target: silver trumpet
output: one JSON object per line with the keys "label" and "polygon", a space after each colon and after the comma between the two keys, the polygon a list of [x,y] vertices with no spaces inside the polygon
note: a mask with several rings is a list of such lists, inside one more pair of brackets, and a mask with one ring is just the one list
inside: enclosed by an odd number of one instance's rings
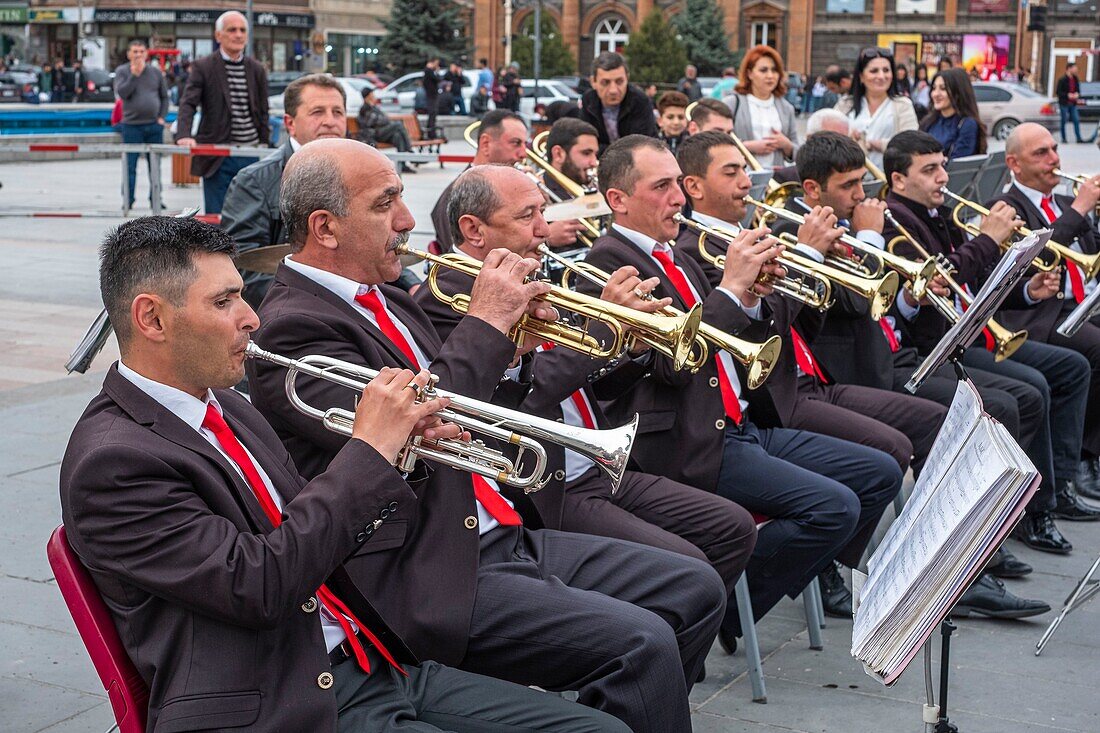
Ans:
{"label": "silver trumpet", "polygon": [[[626,468],[638,423],[638,417],[618,428],[603,430],[581,428],[537,417],[435,388],[437,379],[435,375],[417,398],[421,401],[437,398],[450,398],[451,406],[437,413],[441,419],[457,424],[465,430],[517,446],[518,452],[512,459],[479,440],[444,439],[429,441],[419,436],[411,437],[397,458],[396,469],[407,473],[413,469],[417,458],[427,459],[464,471],[478,474],[532,493],[542,488],[551,479],[546,470],[547,458],[545,449],[537,440],[545,440],[582,454],[591,460],[610,477],[614,494]],[[250,341],[245,352],[249,358],[265,360],[288,369],[285,388],[289,401],[301,413],[319,420],[331,431],[351,436],[355,417],[352,411],[340,408],[319,409],[304,402],[296,392],[295,381],[300,373],[332,382],[360,393],[379,371],[322,355],[310,355],[297,360],[266,351]],[[532,455],[534,465],[525,472],[524,457]]]}

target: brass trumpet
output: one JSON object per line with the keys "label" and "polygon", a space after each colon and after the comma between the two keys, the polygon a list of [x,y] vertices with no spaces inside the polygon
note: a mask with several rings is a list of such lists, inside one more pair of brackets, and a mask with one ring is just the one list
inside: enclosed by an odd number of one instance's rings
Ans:
{"label": "brass trumpet", "polygon": [[[1013,332],[991,319],[987,323],[987,327],[994,340],[994,353],[995,361],[1002,361],[1010,357],[1027,339],[1029,333],[1025,330]],[[947,258],[930,258],[935,262],[937,274],[943,278],[951,290],[958,296],[964,307],[968,307],[973,300],[972,296],[953,279],[953,268]],[[900,223],[888,208],[884,214],[900,234],[887,244],[887,249],[892,252],[899,243],[906,242],[915,249],[919,256],[929,258],[929,253],[904,226]],[[924,295],[949,323],[955,324],[960,318],[953,301],[928,290]]]}
{"label": "brass trumpet", "polygon": [[[519,447],[513,459],[477,440],[443,439],[428,442],[420,436],[410,438],[394,463],[397,469],[406,473],[412,471],[418,458],[427,459],[471,473],[475,473],[521,489],[528,493],[541,489],[551,478],[546,473],[547,453],[538,440],[545,440],[583,454],[610,476],[613,494],[622,480],[636,431],[638,418],[619,428],[603,430],[581,428],[511,410],[435,388],[437,380],[434,376],[418,397],[419,401],[437,398],[450,398],[450,406],[436,414],[442,419],[459,425],[465,429]],[[266,360],[288,369],[285,391],[292,405],[303,414],[321,420],[328,430],[351,436],[355,416],[352,411],[339,408],[318,409],[303,401],[296,391],[296,378],[301,373],[329,381],[360,393],[379,371],[319,354],[293,359],[265,351],[250,341],[245,352],[249,358]],[[529,453],[535,465],[525,472],[523,462]]]}
{"label": "brass trumpet", "polygon": [[[1066,173],[1060,169],[1054,169],[1052,173],[1074,184],[1072,190],[1075,197],[1078,194],[1080,186],[1089,180],[1089,177],[1081,174],[1070,174]],[[1100,218],[1100,202],[1095,208],[1095,215]]]}
{"label": "brass trumpet", "polygon": [[[1051,254],[1050,260],[1038,256],[1031,263],[1036,269],[1047,272],[1058,266],[1063,260],[1076,266],[1083,272],[1086,280],[1095,278],[1100,269],[1100,254],[1088,255],[1077,251],[1067,246],[1054,241],[1048,241],[1044,249]],[[971,223],[962,221],[962,214],[967,208],[984,217],[989,215],[990,210],[982,205],[959,196],[944,187],[941,193],[957,202],[952,214],[954,223],[973,237],[980,235],[980,228]],[[1021,236],[1026,237],[1033,233],[1033,229],[1020,225],[1014,231]],[[999,243],[1002,248],[1007,249],[1012,242],[1007,241]]]}
{"label": "brass trumpet", "polygon": [[[638,342],[644,343],[671,358],[676,369],[687,368],[697,370],[702,362],[694,360],[692,354],[701,321],[701,306],[676,316],[649,314],[551,285],[551,291],[541,298],[550,305],[575,314],[585,319],[587,323],[600,322],[612,333],[610,343],[606,346],[587,329],[564,320],[551,322],[523,316],[509,335],[521,345],[525,334],[569,348],[594,358],[611,359],[635,347]],[[398,254],[410,254],[430,263],[427,284],[435,298],[460,313],[467,313],[471,296],[462,293],[446,294],[438,284],[439,267],[446,267],[475,278],[481,270],[481,263],[462,254],[452,253],[440,256],[414,249],[404,243],[397,248]]]}
{"label": "brass trumpet", "polygon": [[[775,334],[762,343],[749,342],[724,332],[704,322],[700,322],[697,340],[699,344],[698,361],[700,365],[708,358],[708,344],[728,353],[746,368],[747,375],[746,386],[750,389],[756,389],[767,379],[778,360],[781,348],[781,339]],[[575,262],[559,259],[566,269],[562,281],[562,288],[569,288],[569,274],[577,274],[602,288],[611,277],[608,273],[586,262]],[[682,316],[683,312],[670,305],[658,312],[674,318]],[[642,299],[653,299],[651,293]],[[701,307],[697,303],[691,310]]]}

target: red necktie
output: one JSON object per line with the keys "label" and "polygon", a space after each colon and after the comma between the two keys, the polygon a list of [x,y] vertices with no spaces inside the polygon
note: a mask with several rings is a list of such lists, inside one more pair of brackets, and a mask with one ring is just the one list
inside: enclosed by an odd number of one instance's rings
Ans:
{"label": "red necktie", "polygon": [[899,351],[900,345],[894,330],[888,322],[886,318],[881,318],[879,322],[882,329],[888,342],[891,352],[895,353]]}
{"label": "red necktie", "polygon": [[808,345],[794,327],[791,327],[790,331],[795,353],[796,362],[803,373],[817,378],[823,384],[828,384],[828,381]]}
{"label": "red necktie", "polygon": [[380,301],[376,290],[372,289],[355,297],[356,302],[370,310],[374,316],[379,328],[386,337],[403,353],[414,368],[418,371],[421,367],[409,342],[397,327]]}
{"label": "red necktie", "polygon": [[[992,353],[996,353],[996,341],[991,331],[988,326],[983,328],[983,334],[985,341],[985,346],[986,350]],[[965,312],[969,307],[967,303],[964,299],[959,299],[959,303],[963,312]],[[969,285],[963,284],[964,289],[968,294],[972,294]]]}
{"label": "red necktie", "polygon": [[490,484],[480,474],[471,474],[475,497],[488,513],[502,525],[509,526],[517,526],[522,524],[522,520],[518,514]]}
{"label": "red necktie", "polygon": [[[269,520],[275,528],[281,524],[282,518],[256,467],[243,447],[213,404],[209,404],[202,426],[213,432],[218,442],[226,453],[241,470]],[[386,660],[403,674],[407,674],[378,639],[326,585],[322,585],[316,593],[321,602],[341,626],[360,666],[365,673],[370,673],[370,664],[364,648],[352,627],[353,622]]]}
{"label": "red necktie", "polygon": [[[684,274],[674,263],[668,252],[653,249],[653,256],[660,263],[675,289],[688,308],[692,307],[698,302]],[[715,360],[719,378],[719,385],[725,413],[735,424],[740,425],[743,419],[738,396],[730,378],[720,357],[716,353]]]}
{"label": "red necktie", "polygon": [[[584,427],[590,429],[595,429],[596,426],[593,414],[587,399],[581,390],[576,390],[570,397],[581,418]],[[547,351],[552,349],[557,345],[553,342],[544,342],[539,349],[542,351]]]}
{"label": "red necktie", "polygon": [[[1074,263],[1066,262],[1066,268],[1075,300],[1079,303],[1083,301],[1085,294],[1083,273]],[[1048,196],[1044,196],[1041,200],[1041,207],[1046,217],[1049,224],[1054,224],[1057,217],[1052,206],[1052,197]]]}

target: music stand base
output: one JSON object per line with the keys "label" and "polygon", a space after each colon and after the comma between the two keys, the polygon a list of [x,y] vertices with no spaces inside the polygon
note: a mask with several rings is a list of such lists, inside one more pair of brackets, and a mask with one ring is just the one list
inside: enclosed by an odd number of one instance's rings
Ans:
{"label": "music stand base", "polygon": [[1100,579],[1092,578],[1100,566],[1100,556],[1098,556],[1088,572],[1084,575],[1065,602],[1061,611],[1048,627],[1036,645],[1035,655],[1039,656],[1063,620],[1071,612],[1079,608],[1100,590]]}

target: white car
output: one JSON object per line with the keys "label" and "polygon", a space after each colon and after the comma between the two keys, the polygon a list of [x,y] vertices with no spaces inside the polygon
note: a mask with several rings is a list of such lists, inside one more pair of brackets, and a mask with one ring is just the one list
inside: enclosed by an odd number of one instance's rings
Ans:
{"label": "white car", "polygon": [[[528,118],[536,117],[536,93],[538,105],[545,106],[557,101],[567,101],[578,105],[581,96],[560,81],[551,79],[540,79],[537,90],[533,79],[525,79],[521,82],[524,95],[520,105],[520,113]],[[381,90],[376,91],[376,97],[385,111],[406,113],[413,110],[418,85],[423,76],[423,72],[414,72],[398,78]],[[470,107],[470,101],[476,88],[478,72],[465,70],[463,73],[470,83],[462,88],[462,94],[468,111]]]}
{"label": "white car", "polygon": [[[374,85],[367,79],[356,77],[335,77],[344,89],[346,97],[346,117],[356,117],[363,103],[363,91],[369,89],[373,89]],[[269,114],[280,116],[284,113],[283,95],[279,94],[268,97]]]}

